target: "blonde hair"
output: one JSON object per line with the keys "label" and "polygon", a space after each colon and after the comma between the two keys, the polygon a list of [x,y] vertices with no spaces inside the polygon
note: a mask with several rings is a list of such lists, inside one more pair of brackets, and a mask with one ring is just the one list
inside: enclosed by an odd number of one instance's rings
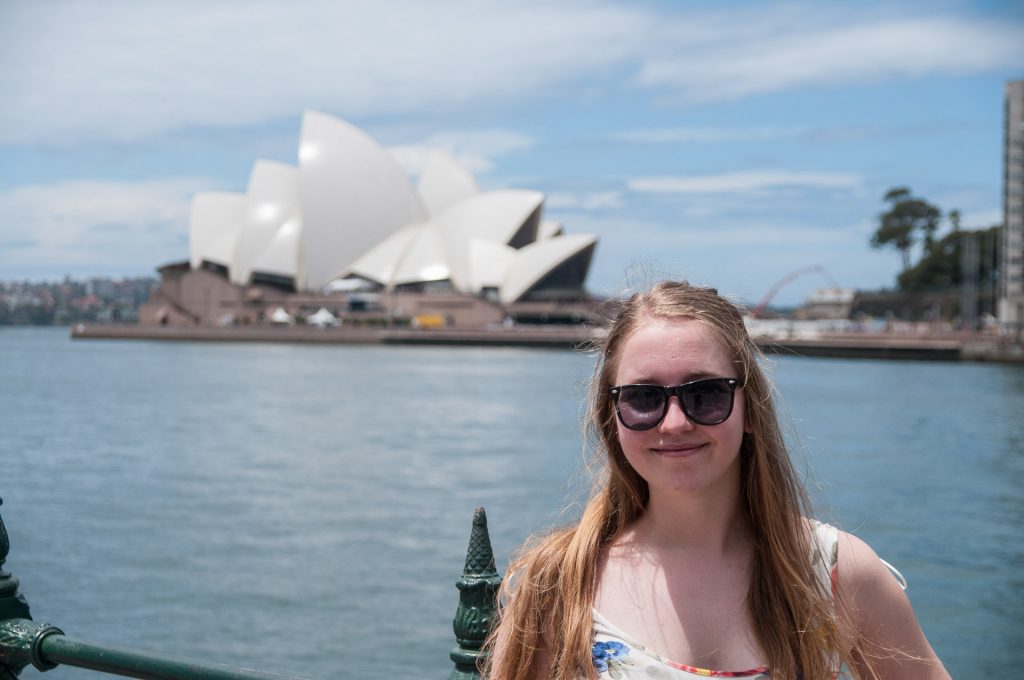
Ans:
{"label": "blonde hair", "polygon": [[643,513],[649,495],[646,481],[628,464],[617,438],[614,408],[609,395],[623,344],[634,331],[651,318],[695,320],[713,331],[733,362],[744,387],[746,430],[741,447],[741,499],[753,533],[754,549],[747,602],[754,629],[774,679],[795,678],[799,669],[802,680],[834,678],[836,661],[851,662],[851,651],[842,643],[831,594],[813,570],[807,523],[809,502],[788,455],[771,396],[772,388],[759,363],[760,352],[747,333],[740,309],[710,288],[695,287],[685,282],[663,282],[626,300],[599,347],[600,353],[590,387],[587,430],[603,471],[577,525],[554,531],[522,551],[509,567],[501,598],[507,603],[487,647],[500,659],[486,670],[491,680],[534,680],[544,664],[552,680],[575,680],[598,677],[591,656],[593,628],[592,609],[597,583],[597,568],[602,551]]}

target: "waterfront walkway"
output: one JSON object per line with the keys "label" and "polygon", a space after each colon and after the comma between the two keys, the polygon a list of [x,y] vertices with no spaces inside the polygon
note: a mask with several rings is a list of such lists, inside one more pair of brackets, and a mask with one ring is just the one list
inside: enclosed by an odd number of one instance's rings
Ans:
{"label": "waterfront walkway", "polygon": [[[420,329],[343,326],[323,329],[306,326],[275,326],[185,327],[100,324],[78,324],[72,327],[71,337],[75,339],[111,339],[169,341],[262,342],[341,344],[452,345],[554,348],[585,348],[603,333],[603,329],[584,326],[524,326],[470,329]],[[981,333],[826,332],[804,333],[774,329],[770,334],[753,327],[751,333],[767,353],[817,357],[973,361],[1024,362],[1024,346],[1003,336]]]}

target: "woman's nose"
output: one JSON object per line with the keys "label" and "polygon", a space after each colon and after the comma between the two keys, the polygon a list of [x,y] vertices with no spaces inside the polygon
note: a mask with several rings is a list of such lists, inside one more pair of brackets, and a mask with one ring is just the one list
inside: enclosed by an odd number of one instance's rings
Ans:
{"label": "woman's nose", "polygon": [[659,430],[666,431],[678,431],[693,430],[694,424],[689,419],[683,411],[679,402],[678,397],[672,396],[669,400],[667,411],[660,425]]}

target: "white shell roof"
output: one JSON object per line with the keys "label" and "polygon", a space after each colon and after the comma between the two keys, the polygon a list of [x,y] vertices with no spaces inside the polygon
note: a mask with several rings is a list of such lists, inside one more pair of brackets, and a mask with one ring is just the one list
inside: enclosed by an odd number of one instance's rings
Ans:
{"label": "white shell roof", "polygon": [[423,223],[419,223],[404,227],[386,238],[362,256],[342,273],[342,277],[353,274],[386,286],[391,284],[396,270]]}
{"label": "white shell roof", "polygon": [[471,284],[473,292],[477,292],[486,287],[500,287],[519,251],[509,246],[480,239],[472,239],[469,249],[471,262]]}
{"label": "white shell roof", "polygon": [[298,287],[305,289],[321,289],[376,244],[405,225],[427,219],[426,211],[405,173],[390,155],[363,131],[339,119],[313,111],[307,111],[303,118],[299,155],[303,234],[300,259],[301,265]]}
{"label": "white shell roof", "polygon": [[190,248],[189,258],[192,268],[199,268],[204,259],[228,267],[230,265],[241,228],[241,218],[245,203],[245,194],[232,192],[200,192],[193,197],[190,210],[189,232]]}
{"label": "white shell roof", "polygon": [[417,186],[418,192],[426,208],[431,215],[438,215],[462,200],[479,193],[480,189],[472,175],[464,168],[446,151],[436,150],[431,152]]}
{"label": "white shell roof", "polygon": [[523,190],[500,190],[480,193],[462,201],[434,218],[444,240],[448,263],[451,268],[452,282],[458,288],[475,292],[471,285],[472,278],[469,248],[471,239],[478,238],[506,245],[510,243],[524,224],[543,205],[544,195],[539,192]]}
{"label": "white shell roof", "polygon": [[297,275],[299,251],[299,245],[301,234],[301,218],[297,216],[280,226],[264,250],[254,261],[252,267],[252,273],[262,273],[285,277],[294,279]]}
{"label": "white shell roof", "polygon": [[[248,283],[257,260],[262,258],[283,224],[299,217],[299,173],[296,167],[277,162],[261,160],[255,164],[251,173],[242,218],[242,229],[239,236],[230,270],[230,280],[243,286]],[[264,259],[277,262],[283,259],[270,252]],[[293,263],[291,268],[293,276],[295,267]]]}
{"label": "white shell roof", "polygon": [[500,289],[499,295],[501,302],[507,304],[518,300],[546,275],[563,262],[597,242],[597,237],[592,235],[565,235],[531,244],[519,249]]}
{"label": "white shell roof", "polygon": [[303,116],[299,167],[261,160],[254,165],[246,194],[207,191],[193,197],[190,219],[190,263],[197,269],[205,259],[229,268],[231,281],[245,286],[254,272],[292,278],[300,291],[322,289],[341,276],[355,275],[388,287],[411,283],[450,280],[454,288],[470,293],[497,286],[502,302],[517,301],[551,271],[596,243],[594,236],[563,236],[560,223],[540,219],[544,197],[539,191],[516,190],[480,192],[472,176],[445,152],[435,152],[429,159],[416,191],[395,160],[360,129],[325,114],[309,111]]}
{"label": "white shell roof", "polygon": [[436,226],[429,221],[420,225],[397,267],[392,280],[393,285],[421,282],[446,280],[450,278],[450,271],[442,238]]}
{"label": "white shell roof", "polygon": [[345,274],[354,274],[390,287],[410,283],[445,280],[451,277],[443,241],[437,227],[429,221],[406,226],[386,239],[359,259]]}
{"label": "white shell roof", "polygon": [[564,234],[564,229],[562,224],[558,222],[549,220],[541,220],[538,228],[537,241],[546,240]]}

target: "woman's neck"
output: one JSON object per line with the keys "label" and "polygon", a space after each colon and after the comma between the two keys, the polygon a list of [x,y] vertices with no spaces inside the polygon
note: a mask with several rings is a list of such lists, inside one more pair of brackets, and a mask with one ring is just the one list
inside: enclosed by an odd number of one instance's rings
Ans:
{"label": "woman's neck", "polygon": [[738,481],[734,489],[719,489],[716,493],[693,496],[667,493],[652,488],[644,514],[633,524],[632,531],[636,538],[654,547],[706,552],[729,552],[737,546],[749,542],[750,530],[748,518],[742,501]]}

